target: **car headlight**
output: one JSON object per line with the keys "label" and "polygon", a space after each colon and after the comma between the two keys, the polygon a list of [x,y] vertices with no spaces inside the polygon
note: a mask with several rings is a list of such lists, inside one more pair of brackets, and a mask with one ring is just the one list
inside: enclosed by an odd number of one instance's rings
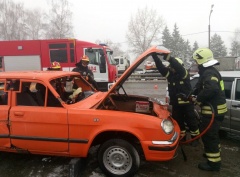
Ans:
{"label": "car headlight", "polygon": [[171,134],[173,132],[174,128],[173,122],[169,119],[164,119],[161,124],[161,126],[163,130],[166,134]]}

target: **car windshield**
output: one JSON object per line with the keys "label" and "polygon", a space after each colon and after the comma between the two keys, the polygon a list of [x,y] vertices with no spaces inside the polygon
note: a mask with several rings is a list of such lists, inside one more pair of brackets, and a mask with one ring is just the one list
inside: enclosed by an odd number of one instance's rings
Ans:
{"label": "car windshield", "polygon": [[95,93],[94,89],[85,79],[78,75],[73,75],[71,76],[67,76],[55,78],[51,80],[50,81],[50,86],[51,84],[53,90],[55,90],[60,97],[62,101],[63,101],[68,104],[73,104],[78,102],[88,97],[94,93]]}

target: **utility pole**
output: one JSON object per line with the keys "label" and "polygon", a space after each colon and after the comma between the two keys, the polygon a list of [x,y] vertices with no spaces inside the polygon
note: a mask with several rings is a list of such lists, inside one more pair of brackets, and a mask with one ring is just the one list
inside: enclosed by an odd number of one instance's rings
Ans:
{"label": "utility pole", "polygon": [[210,18],[213,11],[214,3],[213,5],[212,3],[211,8],[209,16],[209,20],[208,31],[208,36],[209,50],[210,48],[210,29],[211,31],[210,26]]}

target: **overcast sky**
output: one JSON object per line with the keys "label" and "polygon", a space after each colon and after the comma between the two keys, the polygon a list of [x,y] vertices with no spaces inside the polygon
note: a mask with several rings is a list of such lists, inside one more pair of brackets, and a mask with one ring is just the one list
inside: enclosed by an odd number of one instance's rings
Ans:
{"label": "overcast sky", "polygon": [[[193,45],[194,41],[197,41],[200,47],[208,47],[208,32],[209,16],[212,3],[214,5],[210,20],[211,28],[211,34],[212,36],[215,32],[222,37],[222,39],[225,43],[226,47],[230,48],[231,41],[234,35],[235,30],[240,28],[240,0],[163,0],[88,0],[68,0],[71,5],[71,10],[73,14],[73,22],[75,38],[82,40],[93,42],[97,40],[103,41],[108,39],[115,43],[121,43],[123,49],[127,48],[127,45],[125,36],[128,29],[128,24],[131,17],[136,15],[138,9],[142,9],[146,7],[157,10],[159,14],[165,21],[172,34],[173,27],[175,22],[179,28],[180,33],[185,39],[189,39],[191,46]],[[16,2],[23,2],[26,8],[39,8],[46,9],[47,5],[47,0],[13,0]]]}

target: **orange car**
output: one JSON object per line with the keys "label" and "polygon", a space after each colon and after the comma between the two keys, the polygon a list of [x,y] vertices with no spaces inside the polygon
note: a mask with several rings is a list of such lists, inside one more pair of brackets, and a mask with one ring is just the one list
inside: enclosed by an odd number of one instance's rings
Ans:
{"label": "orange car", "polygon": [[108,92],[101,92],[94,90],[94,88],[76,72],[52,71],[1,72],[0,76],[0,82],[3,86],[0,99],[0,151],[12,152],[63,156],[76,157],[87,157],[89,150],[92,146],[100,145],[98,151],[98,159],[100,168],[109,176],[131,176],[138,171],[140,163],[140,156],[144,156],[146,161],[166,161],[172,159],[178,146],[180,136],[180,130],[178,125],[171,117],[165,106],[155,99],[151,99],[144,96],[128,95],[123,88],[123,84],[138,65],[148,56],[153,52],[164,53],[169,52],[156,45],[143,53],[125,72],[110,89]]}

